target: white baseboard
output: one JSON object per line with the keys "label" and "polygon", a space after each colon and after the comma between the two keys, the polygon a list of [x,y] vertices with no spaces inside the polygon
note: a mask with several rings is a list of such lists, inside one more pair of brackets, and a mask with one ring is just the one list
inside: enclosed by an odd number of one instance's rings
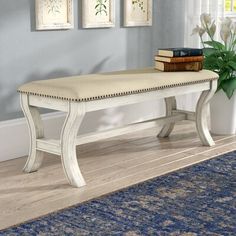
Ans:
{"label": "white baseboard", "polygon": [[[99,111],[94,113],[90,113],[86,114],[85,122],[83,122],[80,130],[80,134],[91,132],[98,130],[102,130],[119,126],[130,123],[154,118],[164,114],[164,105],[163,101],[153,101],[147,102],[141,104],[137,104],[130,106]],[[21,118],[12,120],[0,122],[0,162],[25,156],[28,154],[29,142],[29,137],[27,124],[25,118]],[[61,112],[52,112],[54,113],[43,114],[42,117],[44,124],[46,137],[53,138],[59,138],[60,132],[65,118],[65,114]],[[177,99],[180,109],[192,110],[193,104],[193,97],[179,97]],[[189,106],[186,106],[186,100],[189,100]]]}
{"label": "white baseboard", "polygon": [[[102,130],[115,127],[120,126],[134,122],[152,119],[160,115],[163,115],[163,100],[161,104],[157,102],[138,104],[121,108],[117,108],[99,111],[94,113],[90,113],[86,114],[85,122],[82,122],[81,128],[79,133],[82,134],[95,131]],[[0,162],[17,158],[28,155],[29,141],[29,136],[27,124],[25,118],[18,119],[10,120],[0,122]],[[61,129],[65,118],[65,113],[59,112],[53,112],[46,114],[42,115],[43,123],[44,121],[45,135],[48,138],[59,138]]]}
{"label": "white baseboard", "polygon": [[[27,124],[25,118],[16,119],[7,121],[0,122],[0,162],[28,155],[29,141],[29,136]],[[42,115],[43,123],[44,121],[46,135],[50,137],[54,137],[59,136],[60,129],[63,123],[64,119],[64,114],[60,112],[55,112]]]}

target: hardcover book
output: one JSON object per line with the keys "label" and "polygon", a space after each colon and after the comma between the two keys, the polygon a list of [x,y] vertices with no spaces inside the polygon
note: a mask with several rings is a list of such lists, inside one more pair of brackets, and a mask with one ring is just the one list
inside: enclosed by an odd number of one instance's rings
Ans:
{"label": "hardcover book", "polygon": [[191,62],[201,62],[205,59],[204,58],[203,56],[192,56],[188,57],[190,56],[182,57],[167,57],[159,56],[155,56],[155,60],[158,61],[166,62],[170,63],[174,63]]}
{"label": "hardcover book", "polygon": [[173,57],[179,57],[196,56],[201,56],[203,55],[203,51],[202,49],[194,48],[168,48],[164,49],[159,49],[158,52],[158,56]]}
{"label": "hardcover book", "polygon": [[165,62],[155,61],[155,69],[162,71],[168,72],[181,71],[199,71],[203,69],[203,63],[201,62],[192,62],[174,63],[169,63]]}

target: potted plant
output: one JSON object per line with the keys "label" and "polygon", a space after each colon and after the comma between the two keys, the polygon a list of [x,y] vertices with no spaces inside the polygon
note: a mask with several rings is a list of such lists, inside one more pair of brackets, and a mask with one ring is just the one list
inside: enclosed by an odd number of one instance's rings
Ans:
{"label": "potted plant", "polygon": [[[219,75],[218,85],[216,93],[212,99],[210,103],[211,121],[211,132],[217,134],[236,134],[236,91],[235,93],[236,85],[236,52],[235,54],[236,46],[236,21],[234,24],[230,18],[226,18],[222,20],[220,32],[221,42],[214,39],[216,31],[216,25],[209,14],[203,13],[200,18],[201,20],[201,27],[197,25],[197,27],[193,30],[193,34],[197,34],[200,36],[201,42],[203,46],[204,57],[204,69],[211,70],[215,72]],[[203,39],[205,34],[210,39],[206,41]]]}

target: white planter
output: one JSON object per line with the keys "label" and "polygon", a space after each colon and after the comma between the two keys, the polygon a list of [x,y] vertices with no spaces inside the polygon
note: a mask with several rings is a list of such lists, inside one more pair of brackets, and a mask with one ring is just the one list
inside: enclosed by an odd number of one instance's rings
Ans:
{"label": "white planter", "polygon": [[236,93],[235,91],[233,97],[229,100],[226,95],[222,90],[218,91],[211,100],[210,103],[211,126],[211,131],[213,134],[226,135],[231,135],[236,133]]}

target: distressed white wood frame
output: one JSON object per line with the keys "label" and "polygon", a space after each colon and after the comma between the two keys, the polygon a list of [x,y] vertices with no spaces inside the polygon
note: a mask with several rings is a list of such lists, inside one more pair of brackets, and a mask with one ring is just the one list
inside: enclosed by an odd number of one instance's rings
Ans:
{"label": "distressed white wood frame", "polygon": [[94,21],[90,15],[89,10],[90,5],[89,1],[91,0],[82,0],[82,27],[85,28],[107,28],[114,27],[115,25],[115,4],[114,0],[109,0],[109,17],[108,21],[100,22],[98,22]]}
{"label": "distressed white wood frame", "polygon": [[138,21],[134,19],[129,19],[131,14],[130,10],[132,2],[132,0],[124,0],[124,26],[127,27],[144,26],[151,26],[152,24],[152,22],[153,2],[152,0],[147,0],[147,6],[148,4],[147,11],[147,19],[144,21]]}
{"label": "distressed white wood frame", "polygon": [[35,5],[36,23],[36,30],[55,30],[66,29],[70,29],[74,28],[74,23],[73,4],[73,0],[65,0],[67,11],[67,17],[64,23],[57,23],[45,22],[44,18],[43,17],[43,13],[45,9],[45,8],[44,4],[43,6],[44,0],[35,0]]}
{"label": "distressed white wood frame", "polygon": [[[84,102],[76,102],[25,94],[21,93],[21,105],[29,126],[30,138],[30,152],[24,170],[26,172],[30,172],[37,171],[42,164],[44,152],[55,154],[61,157],[63,168],[69,183],[73,186],[80,187],[85,185],[85,181],[81,172],[77,161],[76,148],[77,145],[83,144],[124,134],[139,130],[153,127],[154,128],[158,125],[164,125],[158,136],[163,137],[169,136],[174,126],[177,121],[186,120],[195,121],[198,134],[203,145],[212,146],[214,142],[209,132],[207,125],[207,108],[209,101],[216,91],[217,85],[217,80],[207,82],[170,88],[149,92],[118,97],[109,98],[100,100]],[[77,136],[80,125],[86,112],[94,111],[109,108],[165,98],[166,106],[166,116],[157,119],[136,123],[115,129],[83,135]],[[48,139],[44,136],[44,130],[40,114],[37,108],[47,108],[66,112],[67,116],[61,131],[60,139],[56,140]],[[197,104],[196,112],[191,112],[177,109],[175,96],[194,92],[202,92]]]}

